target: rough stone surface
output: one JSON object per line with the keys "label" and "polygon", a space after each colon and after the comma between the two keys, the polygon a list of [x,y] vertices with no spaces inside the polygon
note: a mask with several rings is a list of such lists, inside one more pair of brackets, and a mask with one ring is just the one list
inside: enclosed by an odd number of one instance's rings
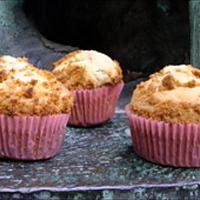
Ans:
{"label": "rough stone surface", "polygon": [[144,74],[153,72],[161,68],[167,64],[189,63],[189,51],[190,47],[189,36],[189,17],[188,0],[108,0],[97,0],[93,1],[87,0],[78,0],[56,1],[42,0],[26,0],[26,9],[29,16],[31,16],[40,32],[49,39],[57,42],[74,46],[78,46],[81,48],[96,49],[105,53],[120,61],[125,75],[129,73],[129,80],[135,76],[130,74],[132,71],[141,72],[138,76]]}
{"label": "rough stone surface", "polygon": [[130,132],[125,114],[122,110],[131,95],[126,92],[135,86],[136,82],[127,84],[124,90],[116,113],[113,119],[104,125],[93,128],[67,128],[64,144],[59,155],[49,160],[37,162],[19,162],[15,161],[1,160],[0,171],[0,198],[4,199],[8,199],[13,196],[17,199],[101,199],[105,200],[122,199],[172,199],[177,197],[182,200],[187,197],[196,198],[200,195],[199,191],[200,183],[200,171],[198,168],[188,169],[165,167],[148,162],[142,159],[135,154],[132,147]]}
{"label": "rough stone surface", "polygon": [[31,62],[40,68],[51,69],[50,64],[57,59],[65,54],[70,52],[76,49],[76,48],[69,46],[59,45],[49,41],[44,38],[36,31],[31,23],[27,19],[25,15],[22,11],[22,7],[23,1],[21,0],[11,0],[3,1],[1,0],[0,3],[0,45],[0,54],[8,54],[14,56],[23,56],[28,57]]}
{"label": "rough stone surface", "polygon": [[200,41],[199,37],[200,29],[200,10],[200,1],[198,0],[190,0],[190,19],[191,37],[191,63],[195,66],[200,67]]}

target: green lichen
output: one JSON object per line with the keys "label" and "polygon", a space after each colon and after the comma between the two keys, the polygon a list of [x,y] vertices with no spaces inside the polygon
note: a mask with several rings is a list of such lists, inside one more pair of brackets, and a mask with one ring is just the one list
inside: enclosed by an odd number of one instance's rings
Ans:
{"label": "green lichen", "polygon": [[80,193],[76,194],[73,198],[73,200],[82,200],[83,198],[83,194]]}
{"label": "green lichen", "polygon": [[37,200],[50,200],[51,196],[51,193],[49,192],[43,191],[45,192],[41,192],[37,194],[37,193],[33,195]]}
{"label": "green lichen", "polygon": [[22,0],[8,0],[6,1],[0,1],[0,29],[10,28],[11,26],[15,25],[14,12],[11,12],[13,9],[17,4],[21,4],[22,2]]}
{"label": "green lichen", "polygon": [[106,190],[104,191],[103,192],[103,196],[102,200],[113,200],[113,191],[110,191]]}

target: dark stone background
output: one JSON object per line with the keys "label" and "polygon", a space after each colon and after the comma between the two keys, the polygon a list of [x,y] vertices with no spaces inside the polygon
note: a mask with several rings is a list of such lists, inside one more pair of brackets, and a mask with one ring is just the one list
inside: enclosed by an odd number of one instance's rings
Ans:
{"label": "dark stone background", "polygon": [[34,23],[38,29],[46,38],[55,42],[73,46],[85,49],[95,49],[103,52],[118,60],[122,65],[126,80],[132,80],[139,76],[143,76],[153,72],[168,64],[172,64],[189,63],[189,51],[190,47],[189,28],[189,15],[188,0],[98,0],[59,0],[55,1],[43,0],[25,0],[24,7],[27,15]]}

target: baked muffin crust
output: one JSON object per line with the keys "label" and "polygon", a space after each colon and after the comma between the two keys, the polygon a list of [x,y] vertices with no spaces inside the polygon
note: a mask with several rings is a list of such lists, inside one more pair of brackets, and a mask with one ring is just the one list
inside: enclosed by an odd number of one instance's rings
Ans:
{"label": "baked muffin crust", "polygon": [[71,90],[82,89],[92,89],[106,85],[114,85],[122,80],[122,71],[117,61],[113,61],[111,58],[104,54],[93,50],[78,50],[68,54],[53,64],[54,68],[53,72],[57,79],[63,83],[67,88]]}
{"label": "baked muffin crust", "polygon": [[141,83],[137,86],[134,92],[130,103],[130,107],[133,112],[141,116],[159,121],[163,121],[171,123],[200,123],[200,70],[189,65],[184,65],[174,66],[170,65],[165,67],[161,71],[151,75],[149,80]]}
{"label": "baked muffin crust", "polygon": [[39,69],[30,64],[25,58],[16,58],[9,56],[2,56],[0,59],[0,114],[13,115],[26,115],[30,116],[35,115],[50,115],[64,113],[69,113],[71,109],[73,103],[73,98],[70,92],[53,76],[51,72]]}

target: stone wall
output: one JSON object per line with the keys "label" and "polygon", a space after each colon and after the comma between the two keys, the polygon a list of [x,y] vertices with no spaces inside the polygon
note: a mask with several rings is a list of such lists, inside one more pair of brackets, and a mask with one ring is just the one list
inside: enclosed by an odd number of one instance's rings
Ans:
{"label": "stone wall", "polygon": [[41,33],[50,40],[60,43],[87,49],[96,49],[106,53],[118,60],[122,65],[125,74],[129,73],[128,79],[132,79],[140,73],[134,73],[134,71],[147,74],[157,70],[167,64],[189,63],[189,21],[188,0],[122,0],[100,0],[94,1],[84,0],[51,1],[45,0],[25,0],[25,9],[28,17],[34,19],[35,24]]}

